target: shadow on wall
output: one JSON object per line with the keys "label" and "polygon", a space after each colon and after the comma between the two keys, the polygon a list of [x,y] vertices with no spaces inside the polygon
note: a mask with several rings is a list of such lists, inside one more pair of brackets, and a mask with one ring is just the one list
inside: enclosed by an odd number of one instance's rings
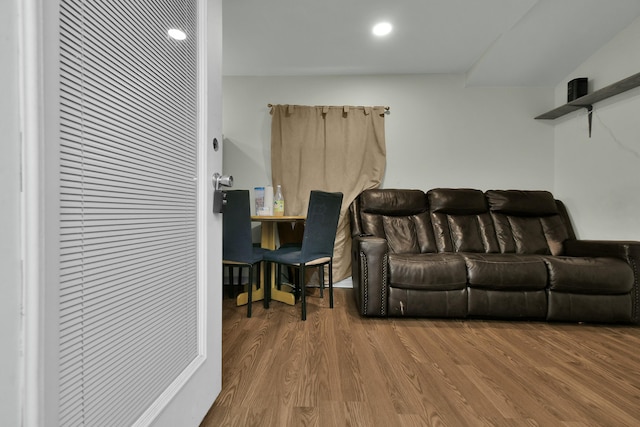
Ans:
{"label": "shadow on wall", "polygon": [[[254,200],[254,187],[259,186],[264,186],[270,184],[264,179],[265,171],[265,165],[261,164],[242,149],[242,144],[239,144],[228,138],[223,138],[223,174],[234,176],[234,184],[233,189],[249,189],[251,200]],[[255,224],[252,230],[253,242],[260,242],[260,226]],[[252,215],[256,212],[252,204]],[[244,148],[252,148],[245,144]]]}
{"label": "shadow on wall", "polygon": [[[265,180],[266,168],[266,164],[260,163],[246,151],[243,151],[242,146],[229,138],[223,138],[223,166],[224,174],[229,174],[234,176],[235,189],[248,189],[252,191],[255,186],[261,186],[271,184]],[[245,144],[244,147],[248,149],[253,148]],[[255,151],[255,146],[252,151]]]}
{"label": "shadow on wall", "polygon": [[261,129],[261,133],[262,137],[260,140],[260,144],[262,147],[263,158],[264,164],[264,170],[267,177],[268,182],[271,183],[272,179],[271,170],[271,115],[268,108],[267,113],[263,118]]}

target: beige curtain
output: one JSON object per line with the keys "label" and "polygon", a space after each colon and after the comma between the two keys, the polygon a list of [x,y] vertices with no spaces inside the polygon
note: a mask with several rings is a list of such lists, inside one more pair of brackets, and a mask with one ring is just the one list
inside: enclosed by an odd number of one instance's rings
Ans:
{"label": "beige curtain", "polygon": [[386,162],[384,119],[385,107],[380,107],[272,105],[271,153],[273,186],[282,185],[285,202],[285,215],[305,215],[311,190],[342,192],[344,196],[334,251],[334,283],[351,276],[351,244],[348,207],[362,190],[379,187],[384,174]]}

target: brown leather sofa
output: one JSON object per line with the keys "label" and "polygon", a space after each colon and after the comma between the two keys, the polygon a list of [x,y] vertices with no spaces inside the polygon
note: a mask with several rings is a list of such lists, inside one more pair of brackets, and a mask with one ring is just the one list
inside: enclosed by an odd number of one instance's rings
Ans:
{"label": "brown leather sofa", "polygon": [[352,234],[352,273],[354,293],[360,314],[366,316],[469,317],[545,320],[549,321],[638,323],[640,242],[577,240],[564,205],[549,192],[537,191],[454,189],[439,188],[424,192],[420,190],[380,189],[363,191],[350,207]]}

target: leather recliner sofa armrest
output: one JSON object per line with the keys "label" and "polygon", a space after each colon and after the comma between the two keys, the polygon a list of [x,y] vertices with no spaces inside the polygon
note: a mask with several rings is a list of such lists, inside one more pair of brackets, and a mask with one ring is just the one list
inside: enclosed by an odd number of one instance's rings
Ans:
{"label": "leather recliner sofa armrest", "polygon": [[564,242],[565,255],[570,256],[605,257],[613,257],[622,259],[628,262],[635,259],[635,262],[640,262],[640,241],[626,241],[604,240],[568,240]]}
{"label": "leather recliner sofa armrest", "polygon": [[364,235],[360,235],[353,238],[352,251],[352,274],[354,293],[359,313],[366,316],[386,317],[388,304],[388,248],[387,241],[382,238]]}
{"label": "leather recliner sofa armrest", "polygon": [[628,263],[631,267],[634,275],[634,282],[632,304],[633,310],[632,319],[634,323],[640,324],[640,241],[589,240],[568,240],[564,242],[565,256],[595,257],[611,257],[621,259]]}

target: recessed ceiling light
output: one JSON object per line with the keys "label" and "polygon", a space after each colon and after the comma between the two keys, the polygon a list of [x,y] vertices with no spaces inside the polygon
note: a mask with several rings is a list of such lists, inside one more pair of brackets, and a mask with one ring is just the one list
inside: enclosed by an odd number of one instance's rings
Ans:
{"label": "recessed ceiling light", "polygon": [[167,32],[169,36],[177,40],[183,40],[187,38],[186,34],[182,31],[178,29],[174,28],[170,29]]}
{"label": "recessed ceiling light", "polygon": [[392,26],[390,23],[386,22],[380,22],[373,27],[372,31],[374,35],[379,36],[384,36],[389,34],[392,30]]}

